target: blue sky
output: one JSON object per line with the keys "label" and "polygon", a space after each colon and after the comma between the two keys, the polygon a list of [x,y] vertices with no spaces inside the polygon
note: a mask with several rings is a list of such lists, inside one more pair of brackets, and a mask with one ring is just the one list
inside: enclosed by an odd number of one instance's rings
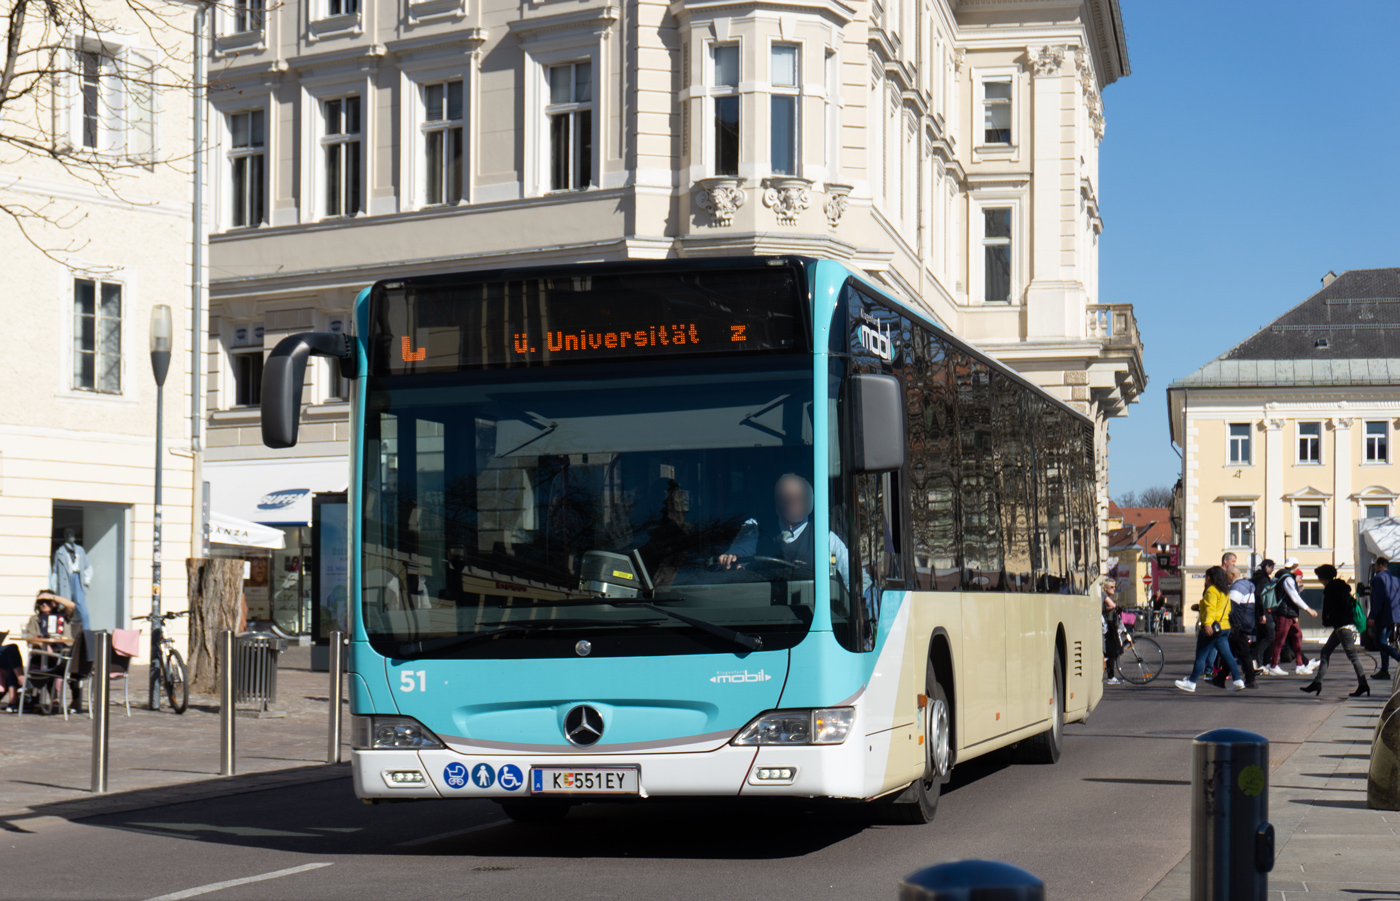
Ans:
{"label": "blue sky", "polygon": [[1321,3],[1298,0],[1121,0],[1133,74],[1104,91],[1107,133],[1101,148],[1099,196],[1105,227],[1100,246],[1100,303],[1132,302],[1144,340],[1149,386],[1126,418],[1111,421],[1110,493],[1175,482],[1181,465],[1169,442],[1165,394],[1166,386],[1206,363],[1318,289],[1326,271],[1400,266],[1400,73],[1396,67],[1395,42],[1400,33],[1400,1],[1364,0]]}

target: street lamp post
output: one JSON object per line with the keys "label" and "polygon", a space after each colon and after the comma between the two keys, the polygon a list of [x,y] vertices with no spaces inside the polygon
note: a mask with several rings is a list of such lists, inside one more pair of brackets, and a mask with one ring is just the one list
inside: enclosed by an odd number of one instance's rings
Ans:
{"label": "street lamp post", "polygon": [[173,326],[171,308],[164,304],[153,307],[150,329],[150,358],[157,389],[157,409],[156,413],[153,528],[151,628],[151,658],[149,670],[149,709],[156,710],[159,706],[159,690],[157,674],[162,634],[161,609],[162,511],[163,401],[163,388],[171,358]]}

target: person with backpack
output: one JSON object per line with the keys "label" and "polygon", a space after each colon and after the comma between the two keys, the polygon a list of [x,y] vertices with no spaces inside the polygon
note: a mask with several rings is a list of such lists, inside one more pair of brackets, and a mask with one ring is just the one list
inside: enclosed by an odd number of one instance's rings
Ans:
{"label": "person with backpack", "polygon": [[1339,646],[1343,648],[1357,676],[1358,686],[1350,697],[1369,696],[1370,689],[1356,649],[1359,639],[1358,619],[1363,627],[1366,620],[1345,581],[1337,578],[1337,569],[1329,563],[1315,568],[1315,573],[1324,586],[1322,613],[1322,624],[1333,629],[1320,655],[1320,663],[1312,681],[1299,690],[1319,696],[1333,651]]}
{"label": "person with backpack", "polygon": [[1265,558],[1251,577],[1256,601],[1256,637],[1252,645],[1252,658],[1256,669],[1259,673],[1268,674],[1268,668],[1265,662],[1270,651],[1275,634],[1274,611],[1277,605],[1277,599],[1273,576],[1276,564],[1272,559]]}
{"label": "person with backpack", "polygon": [[[1243,675],[1245,687],[1251,689],[1257,688],[1255,668],[1248,643],[1256,628],[1256,605],[1253,582],[1242,575],[1238,567],[1233,564],[1224,568],[1231,581],[1228,593],[1230,603],[1228,639],[1229,645]],[[1225,670],[1221,667],[1212,681],[1219,687],[1225,687]]]}
{"label": "person with backpack", "polygon": [[1316,666],[1315,662],[1310,664],[1303,651],[1301,630],[1298,625],[1298,619],[1303,611],[1314,617],[1319,616],[1303,599],[1297,587],[1297,578],[1302,574],[1297,557],[1290,557],[1285,561],[1282,572],[1275,581],[1275,592],[1278,602],[1275,609],[1276,631],[1270,653],[1270,666],[1266,671],[1273,675],[1288,675],[1279,665],[1282,650],[1285,643],[1289,643],[1294,653],[1295,673],[1311,675]]}
{"label": "person with backpack", "polygon": [[1374,627],[1374,641],[1380,657],[1380,668],[1371,678],[1390,679],[1389,663],[1392,656],[1400,662],[1400,654],[1391,646],[1390,641],[1400,617],[1400,578],[1389,572],[1390,560],[1381,555],[1373,561],[1368,623]]}

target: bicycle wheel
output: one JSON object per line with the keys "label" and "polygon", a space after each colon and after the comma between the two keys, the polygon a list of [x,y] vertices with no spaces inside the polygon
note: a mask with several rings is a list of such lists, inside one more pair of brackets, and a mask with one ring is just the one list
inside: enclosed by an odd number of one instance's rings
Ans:
{"label": "bicycle wheel", "polygon": [[1147,684],[1159,676],[1164,666],[1164,655],[1160,646],[1154,639],[1136,635],[1131,642],[1126,643],[1118,660],[1118,669],[1123,679],[1134,684]]}
{"label": "bicycle wheel", "polygon": [[188,685],[186,677],[186,669],[181,656],[176,650],[170,649],[165,662],[164,681],[165,690],[175,714],[183,714],[188,707]]}

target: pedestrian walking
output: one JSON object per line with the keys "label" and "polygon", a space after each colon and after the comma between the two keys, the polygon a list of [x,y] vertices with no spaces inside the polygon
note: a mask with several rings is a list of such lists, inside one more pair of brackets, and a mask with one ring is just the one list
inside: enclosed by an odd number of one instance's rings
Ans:
{"label": "pedestrian walking", "polygon": [[[1241,670],[1246,688],[1252,689],[1257,688],[1255,670],[1249,644],[1250,638],[1255,633],[1256,617],[1256,606],[1253,582],[1244,576],[1237,566],[1224,567],[1231,582],[1228,593],[1230,603],[1228,639],[1231,650]],[[1212,682],[1219,687],[1224,687],[1225,671],[1218,668]]]}
{"label": "pedestrian walking", "polygon": [[1109,579],[1104,582],[1102,610],[1106,683],[1112,685],[1122,684],[1117,675],[1117,665],[1122,649],[1118,633],[1118,625],[1121,615],[1121,610],[1116,604],[1116,581]]}
{"label": "pedestrian walking", "polygon": [[1175,681],[1176,687],[1186,692],[1195,692],[1198,680],[1205,668],[1209,651],[1214,650],[1230,671],[1231,680],[1226,686],[1227,690],[1243,690],[1245,685],[1239,665],[1232,653],[1228,640],[1230,605],[1229,595],[1230,583],[1229,577],[1223,567],[1213,566],[1206,573],[1206,588],[1199,606],[1200,620],[1197,636],[1197,651],[1191,675],[1187,679]]}
{"label": "pedestrian walking", "polygon": [[1295,673],[1310,675],[1316,667],[1316,663],[1309,664],[1302,648],[1302,634],[1297,622],[1303,611],[1314,617],[1318,616],[1317,612],[1307,605],[1297,588],[1297,580],[1301,573],[1297,558],[1291,557],[1285,561],[1282,571],[1274,583],[1277,602],[1275,609],[1276,631],[1270,653],[1270,666],[1266,671],[1273,675],[1288,675],[1279,665],[1282,650],[1285,643],[1290,644],[1294,653]]}
{"label": "pedestrian walking", "polygon": [[1333,629],[1319,656],[1318,669],[1311,682],[1299,690],[1319,696],[1331,656],[1338,646],[1342,647],[1357,676],[1358,685],[1351,697],[1369,696],[1370,690],[1357,650],[1359,639],[1355,617],[1356,603],[1346,582],[1337,578],[1337,569],[1329,563],[1315,568],[1315,574],[1324,585],[1322,609],[1322,624]]}
{"label": "pedestrian walking", "polygon": [[1256,669],[1260,673],[1268,674],[1268,661],[1276,631],[1275,624],[1275,609],[1277,605],[1277,596],[1273,576],[1276,565],[1272,559],[1263,559],[1251,578],[1255,591],[1256,634],[1252,647],[1252,654]]}
{"label": "pedestrian walking", "polygon": [[1390,679],[1389,663],[1392,656],[1400,662],[1400,655],[1391,645],[1391,638],[1400,619],[1400,579],[1389,572],[1390,559],[1382,556],[1373,560],[1372,568],[1369,621],[1373,628],[1375,645],[1380,656],[1380,667],[1371,678]]}

